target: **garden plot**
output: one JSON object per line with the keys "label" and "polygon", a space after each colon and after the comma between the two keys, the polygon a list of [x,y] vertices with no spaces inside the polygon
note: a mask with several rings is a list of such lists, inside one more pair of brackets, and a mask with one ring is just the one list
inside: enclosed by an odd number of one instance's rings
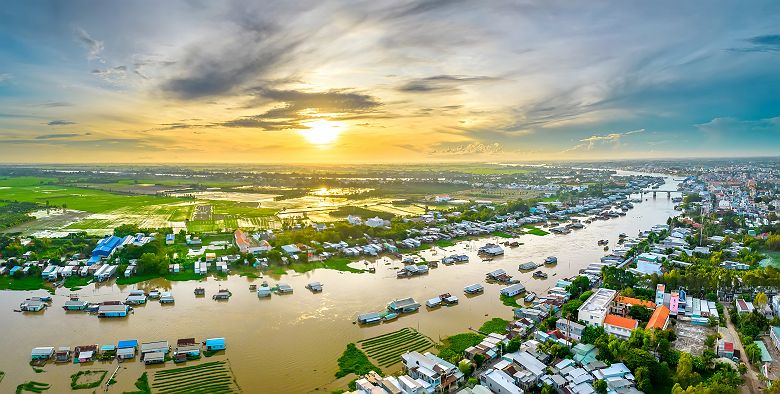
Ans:
{"label": "garden plot", "polygon": [[400,355],[412,351],[423,352],[433,347],[434,343],[431,339],[412,328],[407,327],[400,330],[363,340],[358,342],[360,349],[381,368],[387,368],[401,361]]}
{"label": "garden plot", "polygon": [[153,392],[162,394],[186,392],[189,393],[237,393],[241,391],[237,384],[227,361],[214,361],[184,367],[160,370],[155,372],[152,384]]}

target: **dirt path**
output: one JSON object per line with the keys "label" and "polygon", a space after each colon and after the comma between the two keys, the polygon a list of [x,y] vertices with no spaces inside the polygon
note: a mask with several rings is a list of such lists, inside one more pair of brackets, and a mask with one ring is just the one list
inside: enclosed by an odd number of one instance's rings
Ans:
{"label": "dirt path", "polygon": [[748,360],[743,347],[738,333],[730,318],[729,313],[727,308],[724,308],[724,317],[726,322],[726,326],[730,333],[734,341],[734,348],[739,351],[741,360],[743,362],[748,366],[748,371],[745,376],[746,381],[741,388],[741,392],[745,393],[758,394],[762,393],[762,387],[755,370]]}

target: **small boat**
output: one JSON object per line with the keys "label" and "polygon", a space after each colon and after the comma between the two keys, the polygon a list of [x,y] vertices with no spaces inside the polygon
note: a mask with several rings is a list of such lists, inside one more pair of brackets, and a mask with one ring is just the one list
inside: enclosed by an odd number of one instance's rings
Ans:
{"label": "small boat", "polygon": [[532,302],[536,297],[536,294],[534,293],[529,293],[524,297],[524,301],[527,303],[528,303]]}
{"label": "small boat", "polygon": [[205,294],[205,289],[200,287],[194,289],[194,294],[197,296],[204,296]]}
{"label": "small boat", "polygon": [[453,296],[449,293],[444,293],[439,296],[439,298],[443,304],[444,304],[449,306],[458,304],[459,301],[457,297]]}
{"label": "small boat", "polygon": [[520,242],[516,241],[514,241],[510,243],[509,246],[513,248],[518,247],[520,246]]}
{"label": "small boat", "polygon": [[553,256],[548,256],[544,261],[544,263],[550,265],[557,264],[558,260],[557,261],[557,257]]}
{"label": "small boat", "polygon": [[395,319],[398,318],[399,314],[390,312],[390,313],[385,314],[382,318],[383,321],[390,321]]}
{"label": "small boat", "polygon": [[627,237],[626,233],[621,233],[620,235],[619,233],[619,238],[621,238],[622,239]]}
{"label": "small boat", "polygon": [[156,289],[151,291],[150,291],[148,295],[148,298],[152,299],[156,299],[160,298],[161,292]]}
{"label": "small boat", "polygon": [[606,251],[610,250],[609,249],[609,246],[604,246],[603,250]]}
{"label": "small boat", "polygon": [[314,293],[318,293],[323,291],[323,285],[319,282],[312,282],[308,284],[305,287]]}
{"label": "small boat", "polygon": [[257,287],[257,285],[255,284],[253,284],[249,286],[249,290],[252,291],[256,291]]}
{"label": "small boat", "polygon": [[548,274],[543,272],[544,271],[535,271],[532,276],[535,278],[540,279],[546,279],[548,278]]}

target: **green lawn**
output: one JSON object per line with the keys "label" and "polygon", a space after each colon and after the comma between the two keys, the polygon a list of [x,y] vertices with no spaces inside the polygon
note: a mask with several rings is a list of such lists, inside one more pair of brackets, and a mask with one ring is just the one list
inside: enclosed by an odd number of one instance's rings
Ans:
{"label": "green lawn", "polygon": [[370,362],[366,355],[361,350],[356,347],[354,343],[349,343],[346,349],[342,355],[338,360],[339,369],[335,375],[336,378],[340,378],[352,373],[353,373],[359,376],[366,374],[372,370],[381,373],[381,369]]}
{"label": "green lawn", "polygon": [[20,290],[24,291],[44,289],[53,294],[55,292],[40,275],[30,275],[19,278],[15,278],[5,275],[0,278],[0,290]]}
{"label": "green lawn", "polygon": [[505,232],[499,231],[495,231],[491,234],[497,237],[504,238],[513,238],[513,235],[510,234]]}
{"label": "green lawn", "polygon": [[546,231],[534,226],[527,225],[522,228],[526,229],[526,233],[539,236],[543,236],[548,234],[550,233]]}
{"label": "green lawn", "polygon": [[507,326],[510,322],[506,320],[499,318],[493,318],[482,325],[479,330],[484,333],[492,333],[504,334],[508,331],[506,330]]}

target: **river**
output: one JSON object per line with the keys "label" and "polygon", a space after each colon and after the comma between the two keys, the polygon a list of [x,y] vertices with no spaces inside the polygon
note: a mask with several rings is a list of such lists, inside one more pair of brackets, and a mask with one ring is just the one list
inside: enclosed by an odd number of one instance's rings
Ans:
{"label": "river", "polygon": [[[177,338],[195,337],[198,341],[210,337],[225,337],[228,347],[225,355],[213,359],[227,358],[238,383],[245,392],[277,393],[322,391],[330,392],[339,357],[347,343],[411,326],[435,340],[476,327],[492,317],[511,318],[513,310],[499,301],[500,284],[485,284],[484,294],[467,299],[461,290],[467,284],[484,281],[486,272],[501,268],[522,281],[529,291],[542,293],[559,279],[571,276],[605,254],[596,241],[607,238],[614,247],[621,232],[632,236],[675,215],[674,205],[664,192],[656,198],[649,195],[625,216],[605,221],[597,221],[569,234],[539,236],[525,235],[516,239],[524,244],[516,248],[505,248],[505,255],[488,262],[481,262],[475,251],[491,238],[461,242],[444,250],[436,248],[419,252],[429,260],[438,260],[449,254],[464,253],[471,257],[470,263],[432,269],[428,275],[406,279],[396,279],[395,272],[401,262],[380,258],[376,274],[354,274],[322,269],[302,274],[293,273],[277,278],[250,279],[233,275],[223,281],[212,278],[199,282],[169,282],[162,280],[137,286],[91,285],[77,292],[87,301],[122,300],[136,287],[165,289],[173,292],[177,302],[172,306],[163,306],[153,301],[137,308],[134,314],[125,319],[101,319],[82,313],[66,313],[61,307],[71,291],[58,288],[51,309],[39,314],[13,313],[21,301],[40,292],[2,291],[0,295],[0,342],[3,355],[0,368],[6,375],[0,384],[0,392],[11,392],[22,382],[34,380],[53,384],[51,392],[67,392],[69,378],[80,366],[47,364],[43,373],[35,373],[28,364],[30,351],[35,346],[68,346],[115,343],[123,338],[142,341],[167,340],[174,345]],[[443,292],[449,292],[461,299],[460,305],[403,316],[392,322],[363,328],[352,323],[359,313],[382,310],[391,299],[411,296],[421,303]],[[124,364],[110,393],[133,389],[133,383],[146,368],[139,361]],[[294,294],[259,299],[248,287],[264,280],[272,284],[280,281],[290,284],[295,290]],[[540,268],[550,274],[547,280],[532,279],[531,273],[518,273],[517,264],[529,261],[540,262],[550,254],[559,257],[557,266]],[[219,288],[229,288],[234,294],[228,302],[216,302],[210,298]],[[303,287],[314,280],[324,283],[324,292],[314,295]],[[205,287],[207,297],[194,298],[194,287]],[[677,189],[672,177],[665,177],[667,183],[660,189]],[[112,372],[117,364],[93,366]]]}

